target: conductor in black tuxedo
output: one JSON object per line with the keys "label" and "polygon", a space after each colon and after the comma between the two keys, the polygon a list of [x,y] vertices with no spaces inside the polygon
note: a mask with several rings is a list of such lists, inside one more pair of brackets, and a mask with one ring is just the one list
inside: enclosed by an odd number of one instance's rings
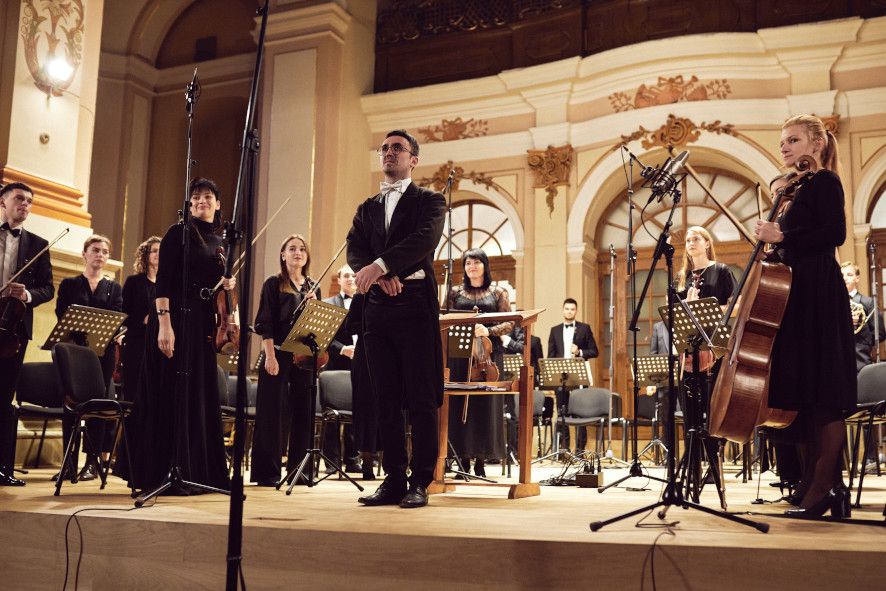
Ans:
{"label": "conductor in black tuxedo", "polygon": [[[15,332],[20,344],[18,352],[10,357],[0,357],[0,486],[24,486],[24,482],[13,477],[17,428],[17,420],[12,401],[19,372],[22,366],[27,346],[32,337],[33,309],[37,306],[51,300],[54,294],[50,256],[46,251],[27,270],[6,288],[0,296],[16,298],[25,304],[25,310],[22,320],[15,326]],[[22,227],[32,208],[33,190],[23,183],[13,182],[0,188],[0,288],[8,283],[13,275],[48,245],[46,240],[26,230]]]}
{"label": "conductor in black tuxedo", "polygon": [[[841,271],[848,293],[850,301],[859,304],[862,308],[852,307],[853,313],[853,329],[855,333],[856,367],[858,371],[872,362],[872,351],[876,345],[874,333],[874,322],[878,322],[879,342],[886,340],[886,331],[884,327],[883,318],[879,311],[876,314],[872,313],[874,306],[874,299],[861,294],[857,289],[860,282],[860,269],[854,262],[848,261],[841,264]],[[863,308],[864,315],[860,313]]]}
{"label": "conductor in black tuxedo", "polygon": [[[365,505],[398,505],[404,508],[421,507],[428,503],[427,487],[431,483],[438,454],[437,416],[443,393],[443,369],[438,313],[437,286],[432,265],[434,253],[442,234],[446,204],[442,194],[420,188],[411,181],[411,173],[419,159],[419,143],[403,129],[388,132],[378,152],[385,179],[378,194],[366,200],[358,208],[348,235],[348,263],[356,272],[357,290],[366,294],[363,312],[364,340],[370,380],[378,405],[380,438],[384,450],[383,467],[387,476],[376,492],[358,500]],[[411,425],[412,460],[408,460],[405,435],[404,409]]]}
{"label": "conductor in black tuxedo", "polygon": [[[552,327],[548,342],[548,358],[581,358],[586,360],[598,357],[598,350],[593,333],[589,325],[575,320],[577,313],[577,301],[572,298],[565,298],[562,311],[564,322],[556,326]],[[564,409],[568,404],[568,392],[557,391],[557,404],[559,409]],[[586,430],[580,427],[577,432],[577,443],[578,449],[583,449],[586,442]],[[561,432],[561,441],[564,448],[569,448],[570,438],[568,428]]]}
{"label": "conductor in black tuxedo", "polygon": [[[344,424],[342,428],[343,433],[345,461],[340,458],[339,437],[336,424],[330,421],[327,425],[324,438],[325,446],[324,453],[332,460],[343,467],[348,472],[361,472],[362,470],[358,462],[358,455],[355,448],[352,428],[350,424]],[[346,320],[342,323],[333,340],[328,347],[329,357],[325,370],[332,370],[351,371],[355,348],[354,336],[351,332],[351,323]],[[340,292],[322,301],[350,310],[356,290],[355,273],[347,264],[339,269],[337,275]],[[335,473],[335,467],[327,466],[327,473]]]}

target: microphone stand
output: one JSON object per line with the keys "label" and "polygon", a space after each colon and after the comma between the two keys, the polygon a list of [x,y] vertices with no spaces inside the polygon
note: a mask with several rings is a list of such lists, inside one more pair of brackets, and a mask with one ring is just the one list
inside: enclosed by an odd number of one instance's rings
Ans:
{"label": "microphone stand", "polygon": [[445,266],[444,282],[445,288],[444,299],[445,305],[441,305],[441,312],[446,313],[454,311],[449,309],[449,298],[452,288],[453,257],[452,252],[453,229],[452,222],[452,188],[455,172],[454,167],[450,172],[448,177],[447,184],[443,191],[447,193],[447,262]]}
{"label": "microphone stand", "polygon": [[[615,318],[614,314],[615,280],[615,264],[617,257],[614,247],[611,243],[609,247],[610,261],[610,292],[608,317],[609,319],[609,340],[610,344],[609,367],[610,385],[612,385],[614,378],[614,361],[615,357],[614,338],[614,326]],[[610,397],[608,418],[609,422],[608,439],[606,450],[604,455],[605,459],[613,463],[618,463],[626,466],[630,464],[620,459],[615,458],[612,448],[612,421],[613,399],[614,398]],[[622,422],[623,429],[626,428],[626,423]],[[632,187],[629,187],[628,191],[632,192]]]}
{"label": "microphone stand", "polygon": [[870,264],[870,274],[872,282],[871,296],[873,300],[874,320],[874,339],[875,355],[874,362],[879,363],[881,359],[880,348],[880,337],[879,330],[880,322],[879,299],[879,281],[877,276],[876,257],[876,245],[872,240],[868,245],[869,258]]}
{"label": "microphone stand", "polygon": [[[710,508],[688,500],[683,496],[681,483],[677,481],[675,453],[676,433],[675,417],[676,405],[675,367],[678,362],[673,348],[674,333],[673,328],[674,310],[676,295],[671,287],[673,283],[673,260],[674,248],[669,242],[669,234],[681,195],[675,184],[669,191],[673,196],[673,202],[668,219],[659,236],[648,274],[630,323],[630,330],[636,331],[643,304],[661,256],[665,256],[667,272],[668,327],[668,390],[666,420],[666,444],[669,450],[667,457],[667,478],[661,500],[606,520],[589,523],[590,531],[596,531],[609,524],[661,507],[657,514],[658,518],[663,520],[671,506],[678,506],[687,509],[692,508],[721,518],[752,527],[763,533],[769,532],[769,524],[754,521],[722,511]],[[638,387],[635,380],[635,392]]]}
{"label": "microphone stand", "polygon": [[[632,332],[633,370],[633,400],[632,458],[627,475],[597,490],[601,493],[634,477],[643,477],[643,467],[639,459],[638,447],[637,420],[639,401],[639,383],[635,376],[639,376],[638,360],[638,329],[636,320],[640,308],[636,303],[636,265],[637,253],[633,246],[633,216],[635,208],[633,201],[633,164],[635,160],[641,167],[641,176],[648,182],[655,178],[657,171],[651,167],[646,166],[623,145],[622,149],[629,155],[628,164],[629,171],[627,187],[628,223],[628,240],[626,250],[626,268],[630,281],[630,298],[631,304],[634,308],[634,319],[628,329]],[[665,483],[667,480],[647,474],[647,478]],[[645,293],[645,289],[641,297],[641,304]],[[654,260],[650,278],[656,261]],[[613,379],[612,372],[609,380]]]}
{"label": "microphone stand", "polygon": [[181,221],[182,225],[182,255],[180,317],[177,345],[179,355],[175,362],[177,371],[176,388],[178,390],[177,403],[173,405],[173,424],[174,432],[173,452],[170,469],[160,486],[137,497],[134,503],[136,508],[140,508],[149,500],[173,487],[195,490],[213,493],[230,494],[225,490],[184,479],[180,463],[182,448],[182,431],[186,428],[183,409],[190,398],[190,365],[189,332],[187,328],[189,324],[190,308],[188,293],[190,270],[191,231],[190,188],[193,161],[192,156],[192,133],[197,103],[200,97],[201,91],[195,66],[193,78],[186,88],[186,111],[188,120],[187,135],[185,187]]}
{"label": "microphone stand", "polygon": [[[240,284],[239,317],[241,326],[248,326],[251,294],[251,264],[253,225],[253,215],[256,201],[257,161],[260,142],[254,123],[268,15],[268,0],[256,11],[261,17],[255,62],[241,145],[240,163],[232,215],[225,231],[227,245],[226,260],[230,266],[233,262],[235,250],[243,238],[244,271]],[[236,405],[232,465],[231,495],[229,515],[226,584],[226,591],[235,591],[239,587],[245,590],[246,586],[242,571],[243,506],[244,499],[243,462],[245,445],[247,392],[248,352],[249,338],[240,338],[237,371]],[[242,222],[241,227],[236,226],[238,221]]]}

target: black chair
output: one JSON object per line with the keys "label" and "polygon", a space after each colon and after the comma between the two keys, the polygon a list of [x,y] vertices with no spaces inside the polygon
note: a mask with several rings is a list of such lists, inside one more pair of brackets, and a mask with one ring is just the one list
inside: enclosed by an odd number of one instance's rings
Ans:
{"label": "black chair", "polygon": [[[59,495],[67,467],[75,465],[73,461],[79,453],[81,439],[86,430],[84,423],[85,419],[96,419],[115,422],[114,444],[108,461],[99,460],[99,473],[102,489],[106,486],[108,470],[115,455],[118,442],[122,434],[128,465],[132,465],[129,455],[130,446],[125,427],[125,420],[132,410],[132,403],[106,398],[107,392],[99,359],[90,348],[68,343],[58,343],[53,348],[52,353],[63,395],[65,413],[73,416],[73,429],[62,462],[62,469],[56,482],[55,496]],[[70,482],[77,483],[76,470],[71,470]],[[96,446],[101,442],[92,442]]]}
{"label": "black chair", "polygon": [[[230,427],[230,433],[224,440],[226,450],[229,450],[229,464],[231,459],[230,452],[234,443],[235,431],[234,425],[236,417],[236,401],[237,375],[228,375],[221,367],[217,365],[217,380],[223,424]],[[251,380],[247,380],[247,396],[246,419],[247,430],[244,445],[244,456],[245,468],[249,470],[251,458],[251,448],[256,416],[257,384]]]}
{"label": "black chair", "polygon": [[[551,419],[543,417],[545,396],[544,391],[535,389],[533,392],[533,424],[537,429],[537,444],[538,446],[537,455],[540,459],[544,454],[543,445],[550,440],[549,450],[553,445],[553,437]],[[519,425],[519,397],[515,395],[514,416],[509,419],[510,422]]]}
{"label": "black chair", "polygon": [[[858,375],[857,402],[857,411],[847,418],[846,422],[854,432],[851,455],[852,459],[849,487],[851,488],[858,466],[858,453],[861,436],[864,435],[864,447],[862,455],[862,465],[859,475],[858,487],[855,506],[859,507],[865,472],[864,464],[872,449],[875,449],[873,437],[873,425],[886,422],[886,362],[881,362],[868,365],[862,368]],[[879,464],[879,453],[877,459]]]}
{"label": "black chair", "polygon": [[321,441],[319,449],[324,449],[326,425],[334,421],[338,436],[339,460],[343,462],[345,458],[342,426],[353,422],[353,400],[351,380],[351,372],[347,370],[328,370],[320,373],[319,378],[320,392],[319,407],[322,411]]}
{"label": "black chair", "polygon": [[23,363],[16,389],[16,399],[17,403],[16,414],[18,419],[38,420],[43,422],[42,431],[32,467],[38,468],[41,457],[49,421],[62,421],[64,414],[64,403],[59,384],[58,372],[52,362]]}
{"label": "black chair", "polygon": [[[574,426],[578,428],[592,426],[596,428],[596,436],[595,451],[599,452],[600,447],[605,437],[605,428],[611,428],[609,417],[611,401],[612,405],[613,421],[620,412],[616,412],[616,406],[620,407],[620,396],[604,388],[580,388],[570,391],[567,409],[567,414],[564,421],[567,426]],[[623,437],[626,430],[623,429]]]}

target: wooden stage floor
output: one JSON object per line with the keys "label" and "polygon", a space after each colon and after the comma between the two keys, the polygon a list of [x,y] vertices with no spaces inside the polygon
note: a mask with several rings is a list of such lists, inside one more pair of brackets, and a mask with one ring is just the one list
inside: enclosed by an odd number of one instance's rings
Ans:
{"label": "wooden stage floor", "polygon": [[[367,508],[357,504],[358,491],[348,482],[329,480],[312,489],[297,487],[291,497],[273,489],[248,488],[245,506],[243,567],[248,589],[619,589],[653,589],[653,581],[661,589],[883,589],[886,585],[886,528],[881,527],[886,499],[886,477],[867,476],[862,507],[852,515],[870,521],[871,526],[789,520],[775,516],[787,507],[783,504],[750,504],[757,496],[757,481],[743,483],[727,475],[728,510],[767,514],[752,518],[771,524],[768,534],[696,511],[671,508],[665,521],[678,523],[667,527],[654,515],[632,517],[592,533],[587,525],[657,501],[661,484],[637,477],[626,484],[649,487],[643,493],[616,487],[601,495],[594,489],[542,486],[541,496],[510,501],[501,487],[461,488],[454,493],[432,496],[430,507],[414,510],[385,507]],[[220,589],[224,588],[228,498],[220,495],[161,498],[155,505],[133,511],[127,489],[114,477],[104,492],[94,482],[64,485],[61,497],[53,497],[52,470],[41,469],[24,476],[29,485],[23,488],[0,487],[0,583],[3,589],[62,589],[66,565],[65,528],[73,512],[87,508],[68,529],[69,588],[74,588],[73,579],[80,551],[79,589]],[[764,474],[762,497],[775,501],[779,491],[766,485],[772,478]],[[701,504],[716,508],[715,493],[704,490]],[[533,472],[535,479],[550,476],[555,468],[542,466]],[[623,469],[604,469],[607,483],[624,473]]]}

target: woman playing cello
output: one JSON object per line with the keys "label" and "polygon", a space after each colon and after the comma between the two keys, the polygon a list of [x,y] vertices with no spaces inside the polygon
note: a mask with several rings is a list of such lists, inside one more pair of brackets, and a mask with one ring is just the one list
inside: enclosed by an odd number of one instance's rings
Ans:
{"label": "woman playing cello", "polygon": [[856,379],[852,325],[845,287],[834,251],[847,238],[843,190],[838,174],[838,159],[836,139],[816,116],[800,115],[789,119],[782,127],[780,149],[784,165],[789,168],[803,155],[810,155],[819,166],[819,171],[801,186],[788,210],[777,222],[756,221],[755,235],[758,239],[776,246],[783,262],[791,267],[792,283],[783,318],[774,342],[771,361],[768,403],[770,407],[797,411],[806,444],[807,469],[804,474],[805,490],[799,509],[788,510],[785,514],[795,517],[819,517],[829,510],[834,518],[849,516],[849,493],[843,484],[840,460],[844,437],[843,417],[856,405]]}

